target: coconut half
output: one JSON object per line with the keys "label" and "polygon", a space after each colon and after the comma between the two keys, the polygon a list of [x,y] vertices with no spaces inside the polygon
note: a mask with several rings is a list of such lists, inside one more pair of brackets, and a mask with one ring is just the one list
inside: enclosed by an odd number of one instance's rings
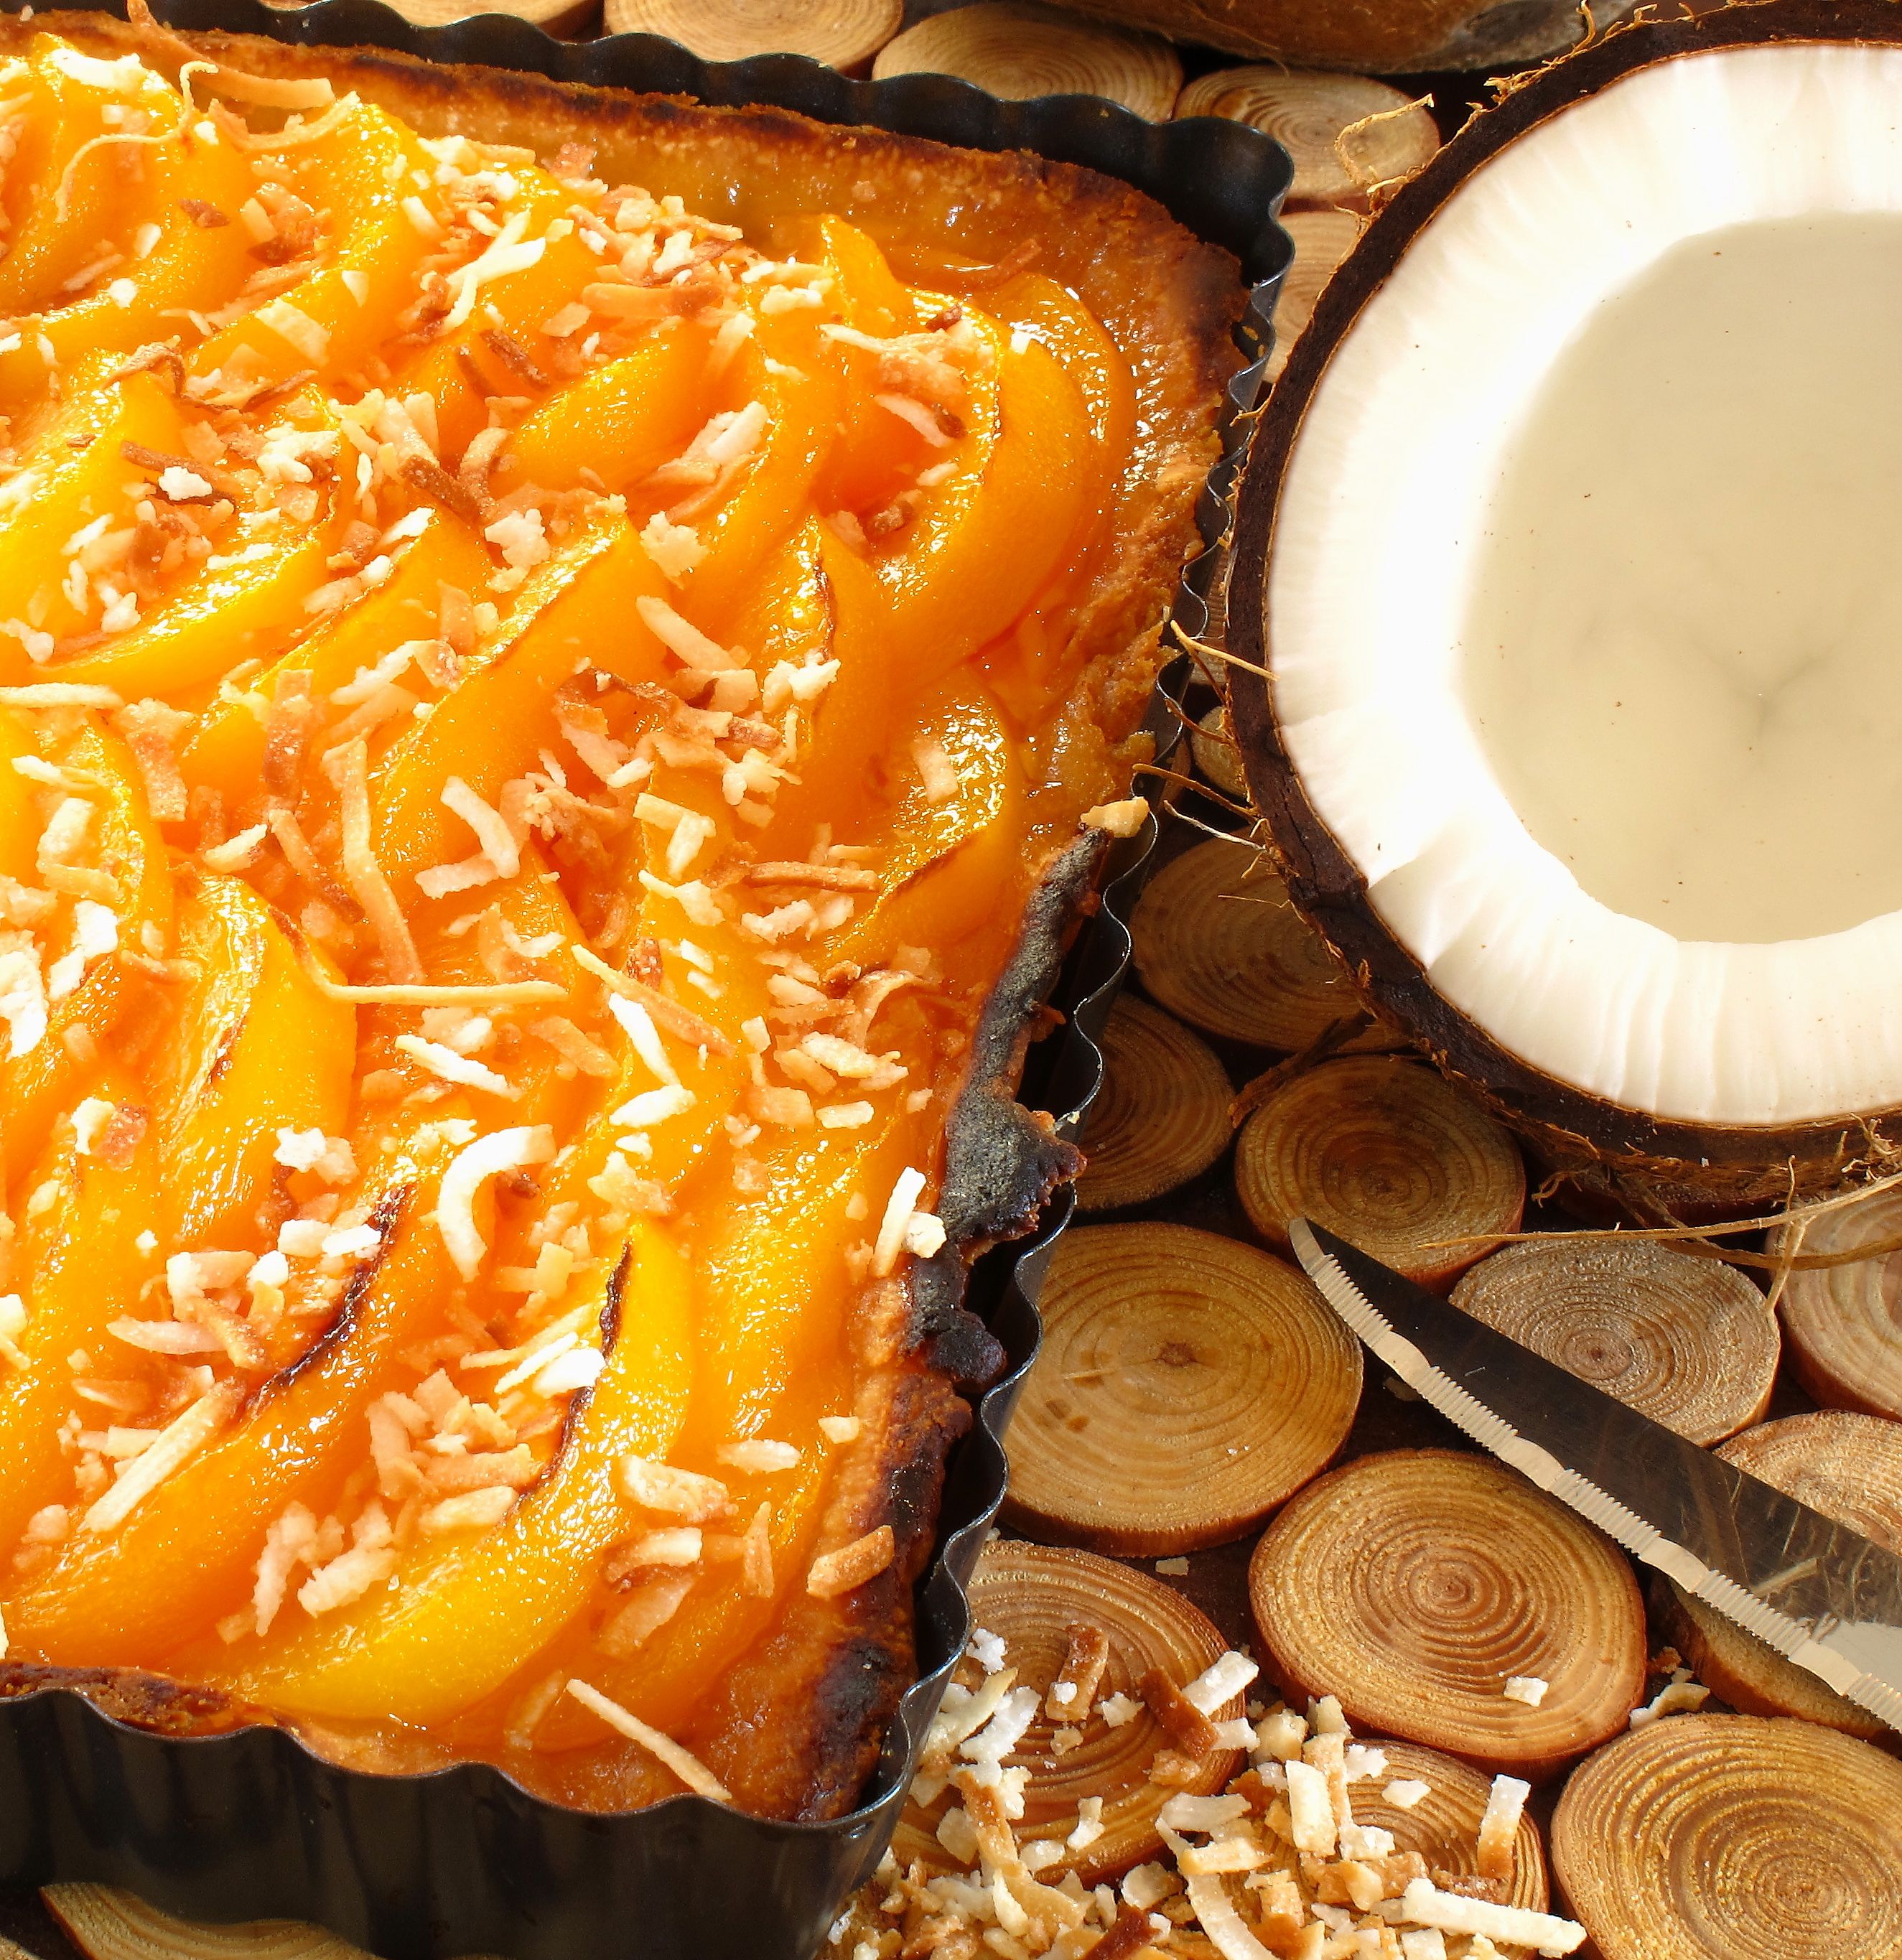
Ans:
{"label": "coconut half", "polygon": [[1473,122],[1387,207],[1323,297],[1264,412],[1242,492],[1229,613],[1235,678],[1234,708],[1252,783],[1300,905],[1379,1007],[1567,1165],[1595,1159],[1736,1198],[1823,1182],[1902,1113],[1902,8],[1885,0],[1766,0],[1700,18],[1623,29],[1547,69]]}

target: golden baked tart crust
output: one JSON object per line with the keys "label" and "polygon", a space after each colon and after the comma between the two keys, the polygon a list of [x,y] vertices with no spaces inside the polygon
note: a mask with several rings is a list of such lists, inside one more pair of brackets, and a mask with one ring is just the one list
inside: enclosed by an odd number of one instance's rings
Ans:
{"label": "golden baked tart crust", "polygon": [[485,1759],[553,1801],[621,1810],[690,1787],[787,1818],[849,1809],[911,1669],[911,1589],[930,1547],[945,1456],[995,1351],[954,1300],[969,1258],[1026,1224],[1075,1157],[1008,1104],[1040,987],[1104,830],[1122,829],[1166,601],[1189,549],[1242,295],[1234,266],[1130,189],[1070,166],[360,50],[313,50],[70,14],[0,23],[0,1075],[6,1213],[0,1244],[0,1692],[61,1682],[168,1732],[277,1721],[341,1762],[393,1773]]}

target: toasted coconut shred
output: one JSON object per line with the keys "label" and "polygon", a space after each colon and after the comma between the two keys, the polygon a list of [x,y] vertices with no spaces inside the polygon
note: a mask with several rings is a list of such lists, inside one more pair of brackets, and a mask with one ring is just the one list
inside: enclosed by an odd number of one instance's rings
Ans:
{"label": "toasted coconut shred", "polygon": [[[1026,1741],[1040,1710],[1073,1725],[1080,1741],[1128,1722],[1116,1697],[1095,1700],[1112,1644],[1100,1629],[1074,1626],[1060,1669],[1045,1685],[1020,1682],[1003,1640],[978,1630],[927,1735],[899,1844],[832,1930],[830,1949],[864,1960],[912,1954],[992,1952],[1004,1958],[1215,1952],[1226,1960],[1341,1960],[1365,1953],[1403,1960],[1496,1960],[1526,1952],[1562,1956],[1581,1947],[1585,1928],[1560,1917],[1509,1904],[1526,1785],[1508,1776],[1496,1778],[1475,1843],[1445,1850],[1471,1857],[1481,1876],[1456,1878],[1353,1815],[1357,1789],[1371,1785],[1385,1803],[1404,1809],[1432,1793],[1427,1783],[1388,1778],[1381,1745],[1357,1742],[1331,1697],[1300,1711],[1279,1704],[1221,1723],[1221,1747],[1244,1752],[1245,1766],[1217,1795],[1172,1794],[1177,1738],[1159,1724],[1147,1771],[1164,1857],[1137,1863],[1118,1882],[1085,1885],[1075,1869],[1105,1831],[1105,1796],[1083,1797],[1073,1818],[1026,1820],[1029,1787],[1050,1757]],[[1234,1704],[1258,1677],[1256,1662],[1232,1650],[1190,1682],[1163,1676],[1148,1691],[1205,1717]],[[930,1858],[905,1852],[929,1840]]]}
{"label": "toasted coconut shred", "polygon": [[[17,546],[21,587],[0,627],[0,1015],[13,1216],[0,1215],[0,1398],[24,1379],[55,1413],[0,1484],[0,1585],[11,1654],[86,1662],[69,1615],[94,1574],[128,1606],[119,1652],[155,1667],[189,1649],[208,1685],[286,1715],[315,1708],[401,1751],[449,1720],[528,1787],[586,1807],[675,1791],[796,1810],[776,1762],[734,1764],[691,1715],[671,1734],[638,1717],[654,1660],[798,1615],[841,1654],[873,1616],[899,1641],[911,1548],[884,1510],[847,1499],[894,1470],[891,1415],[934,1366],[895,1309],[921,1261],[954,1259],[937,1210],[945,1125],[1025,905],[1084,827],[1119,832],[1128,774],[1062,624],[1127,584],[1112,512],[1005,511],[1019,562],[974,566],[973,498],[1089,439],[1104,326],[1065,297],[1032,346],[977,302],[900,287],[917,329],[871,337],[848,326],[880,247],[846,224],[783,258],[670,196],[459,135],[431,137],[319,76],[256,75],[202,55],[132,0],[131,29],[23,37],[0,116],[7,186],[83,244],[0,336],[14,412],[0,434],[0,540]],[[1007,1685],[958,1764],[988,1779],[1029,1719]],[[421,1607],[465,1583],[501,1617],[461,1613],[453,1683]],[[863,509],[773,508],[781,482],[861,483]],[[696,1682],[695,1710],[773,1659],[764,1634]],[[763,1299],[849,1344],[768,1331]],[[953,1389],[931,1375],[943,1405],[906,1446],[943,1447]],[[44,164],[21,134],[54,113],[70,125]],[[1016,634],[1033,616],[1067,649],[1049,660]],[[1015,422],[1000,406],[1025,361],[1037,370]],[[1087,1703],[1102,1662],[1080,1649],[1069,1685]],[[622,412],[655,413],[650,444],[621,442]],[[56,1248],[87,1247],[84,1297]]]}

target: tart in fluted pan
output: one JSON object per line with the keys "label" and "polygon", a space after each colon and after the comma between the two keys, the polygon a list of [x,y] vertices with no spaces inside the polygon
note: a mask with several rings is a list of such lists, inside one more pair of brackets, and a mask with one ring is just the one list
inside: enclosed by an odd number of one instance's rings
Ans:
{"label": "tart in fluted pan", "polygon": [[1064,1156],[1028,1131],[999,1157],[982,1230],[940,1219],[948,1136],[1002,1097],[1029,1004],[1000,996],[1024,922],[1091,828],[1121,828],[1165,596],[1188,547],[1239,294],[1232,266],[1126,189],[1070,167],[499,73],[50,15],[0,37],[0,1073],[6,1206],[0,1280],[0,1599],[7,1690],[78,1682],[121,1713],[187,1727],[275,1720],[346,1763],[396,1771],[485,1759],[559,1802],[620,1809],[691,1787],[774,1815],[825,1816],[850,1806],[911,1666],[910,1583],[929,1548],[943,1456],[986,1365],[984,1336],[926,1307],[977,1245],[1032,1214]]}

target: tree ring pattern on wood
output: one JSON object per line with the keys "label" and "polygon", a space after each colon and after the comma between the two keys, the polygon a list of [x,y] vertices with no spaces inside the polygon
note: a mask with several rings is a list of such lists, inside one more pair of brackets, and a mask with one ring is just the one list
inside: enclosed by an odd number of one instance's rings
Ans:
{"label": "tree ring pattern on wood", "polygon": [[1170,1223],[1074,1227],[1059,1241],[1043,1282],[1044,1342],[1007,1435],[1011,1473],[1007,1514],[1038,1533],[1133,1555],[1179,1552],[1239,1537],[1323,1468],[1344,1443],[1359,1402],[1361,1351],[1301,1273],[1245,1243]]}
{"label": "tree ring pattern on wood", "polygon": [[1553,1819],[1552,1858],[1562,1896],[1608,1960],[1902,1960],[1902,1887],[1897,1834],[1902,1811],[1902,1764],[1865,1744],[1802,1721],[1696,1713],[1659,1721],[1609,1744],[1573,1774]]}
{"label": "tree ring pattern on wood", "polygon": [[1080,1139],[1087,1166],[1077,1186],[1078,1207],[1086,1212],[1110,1210],[1154,1198],[1207,1170],[1227,1147],[1231,1135],[1226,1114],[1232,1087],[1220,1061],[1197,1036],[1135,996],[1125,994],[1115,1003],[1101,1040],[1105,1068],[1104,1082]]}
{"label": "tree ring pattern on wood", "polygon": [[1209,1033],[1284,1052],[1299,1052],[1360,1004],[1347,978],[1320,938],[1293,908],[1266,854],[1238,840],[1212,839],[1188,850],[1161,868],[1145,889],[1131,921],[1134,962],[1145,990],[1165,1010]]}
{"label": "tree ring pattern on wood", "polygon": [[[1353,1724],[1417,1741],[1487,1768],[1537,1780],[1554,1773],[1622,1726],[1643,1691],[1646,1659],[1646,1626],[1638,1588],[1622,1554],[1567,1508],[1489,1458],[1421,1449],[1365,1456],[1320,1479],[1290,1503],[1265,1533],[1250,1567],[1251,1602],[1267,1661],[1285,1691],[1300,1696],[1334,1692]],[[1538,1678],[1548,1685],[1538,1707],[1504,1697],[1512,1676]]]}
{"label": "tree ring pattern on wood", "polygon": [[1769,1404],[1781,1346],[1773,1315],[1760,1290],[1739,1269],[1642,1239],[1585,1238],[1554,1233],[1500,1249],[1471,1268],[1452,1291],[1452,1304],[1700,1446],[1712,1445],[1760,1418]]}
{"label": "tree ring pattern on wood", "polygon": [[1487,1239],[1519,1229],[1526,1192],[1523,1163],[1511,1138],[1484,1109],[1423,1063],[1396,1057],[1360,1055],[1324,1062],[1283,1082],[1250,1118],[1236,1144],[1236,1188],[1252,1223],[1277,1249],[1286,1246],[1290,1220],[1304,1216],[1424,1286],[1443,1287],[1490,1249]]}
{"label": "tree ring pattern on wood", "polygon": [[[1046,1883],[1070,1869],[1086,1886],[1109,1881],[1161,1851],[1155,1816],[1176,1789],[1150,1783],[1147,1773],[1157,1752],[1172,1745],[1146,1706],[1115,1727],[1093,1713],[1094,1704],[1120,1694],[1138,1700],[1136,1685],[1150,1669],[1161,1668],[1178,1687],[1185,1686],[1222,1655],[1226,1643],[1206,1615],[1172,1588],[1114,1561],[1077,1550],[997,1539],[984,1548],[968,1589],[974,1626],[1004,1641],[1003,1663],[1042,1698],[1062,1670],[1073,1625],[1093,1628],[1106,1637],[1108,1653],[1092,1707],[1052,1717],[1044,1705],[1006,1765],[1031,1769],[1019,1839],[1065,1838],[1077,1823],[1083,1798],[1102,1796],[1103,1834],[1046,1871]],[[928,1807],[908,1806],[893,1844],[901,1866],[917,1858],[934,1869],[961,1869],[932,1834],[949,1799],[940,1798]],[[1213,1794],[1244,1764],[1239,1752],[1217,1751],[1187,1788],[1194,1794]],[[1053,1754],[1057,1732],[1068,1726],[1082,1732],[1074,1746]],[[1216,1710],[1218,1721],[1242,1715],[1244,1699],[1239,1694]],[[961,1664],[960,1679],[975,1684],[982,1676],[969,1659]]]}
{"label": "tree ring pattern on wood", "polygon": [[[1781,1303],[1781,1313],[1795,1373],[1806,1389],[1820,1402],[1902,1421],[1902,1252],[1870,1259],[1790,1273]],[[1799,1249],[1805,1254],[1840,1253],[1863,1245],[1902,1238],[1902,1188],[1880,1192],[1817,1218],[1803,1229]],[[1771,1250],[1797,1243],[1794,1230],[1786,1227],[1772,1238]]]}

